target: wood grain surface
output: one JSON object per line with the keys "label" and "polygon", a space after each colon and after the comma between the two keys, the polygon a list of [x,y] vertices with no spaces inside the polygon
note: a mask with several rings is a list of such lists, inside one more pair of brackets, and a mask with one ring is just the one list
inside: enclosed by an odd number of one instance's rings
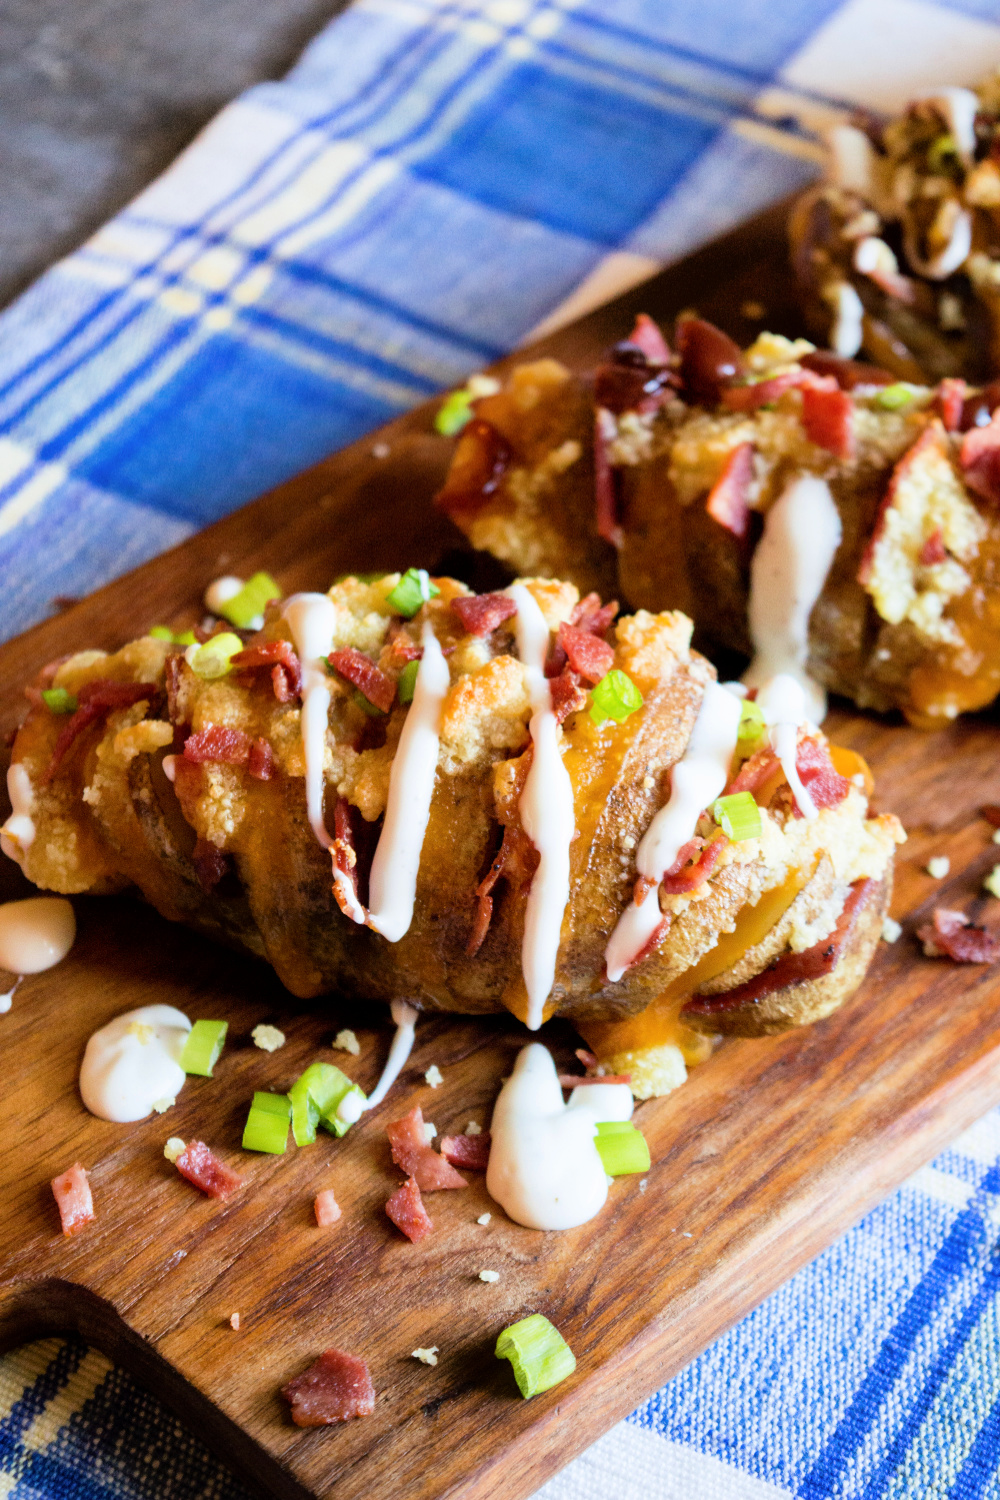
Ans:
{"label": "wood grain surface", "polygon": [[[899,813],[912,836],[899,855],[894,911],[907,928],[897,945],[882,944],[862,992],[828,1021],[776,1040],[725,1042],[676,1094],[637,1109],[653,1158],[647,1179],[618,1179],[598,1220],[564,1235],[529,1231],[509,1223],[474,1173],[468,1190],[427,1196],[435,1235],[413,1247],[387,1221],[382,1205],[396,1183],[382,1126],[417,1101],[441,1133],[488,1121],[492,1098],[525,1034],[514,1020],[423,1019],[411,1062],[389,1100],[344,1139],[270,1158],[240,1152],[241,1128],[253,1089],[284,1090],[311,1059],[337,1060],[368,1089],[380,1070],[390,1036],[384,1013],[337,1000],[294,1002],[265,967],[202,941],[128,898],[76,901],[80,939],[62,966],[24,982],[0,1027],[4,1079],[0,1109],[0,1343],[73,1327],[143,1378],[258,1489],[286,1496],[391,1497],[395,1500],[520,1500],[678,1370],[1000,1097],[1000,1033],[996,971],[923,958],[911,928],[938,900],[990,915],[980,880],[1000,855],[978,808],[1000,798],[997,716],[981,716],[932,735],[836,708],[827,731],[868,757],[879,783],[878,806]],[[1,649],[0,728],[9,729],[21,715],[20,687],[46,660],[80,646],[115,647],[157,621],[187,626],[211,577],[267,565],[285,588],[323,587],[344,570],[439,564],[460,539],[428,506],[448,455],[423,409],[367,439]],[[191,1078],[170,1113],[132,1126],[112,1126],[86,1115],[74,1086],[85,1038],[117,1012],[157,1001],[230,1022],[230,1041],[213,1079]],[[640,306],[663,319],[692,304],[745,340],[756,330],[738,311],[749,298],[765,304],[768,326],[797,331],[786,296],[780,214],[772,212],[542,346],[580,368],[627,331]],[[292,1427],[277,1389],[331,1343],[366,1357],[379,1395],[373,1418],[305,1432]],[[578,1357],[576,1376],[546,1395],[524,1403],[492,1348],[502,1326],[537,1309],[558,1325]],[[244,1175],[244,1190],[224,1205],[200,1197],[161,1156],[167,1135],[204,1139]],[[78,1158],[90,1169],[98,1221],[72,1240],[62,1239],[48,1179]],[[311,1196],[333,1185],[345,1216],[332,1231],[314,1227]],[[280,1025],[289,1041],[271,1056],[254,1048],[249,1033],[260,1020]],[[328,1049],[342,1025],[354,1026],[363,1048],[357,1061]],[[556,1021],[541,1034],[565,1064],[577,1039]],[[4,861],[0,899],[29,893],[14,866]],[[948,854],[952,875],[937,883],[922,871],[928,857]],[[436,1369],[411,1359],[411,1349],[439,1345]],[[445,1081],[432,1090],[422,1075],[435,1062]],[[477,1279],[484,1267],[500,1272],[494,1285]]]}

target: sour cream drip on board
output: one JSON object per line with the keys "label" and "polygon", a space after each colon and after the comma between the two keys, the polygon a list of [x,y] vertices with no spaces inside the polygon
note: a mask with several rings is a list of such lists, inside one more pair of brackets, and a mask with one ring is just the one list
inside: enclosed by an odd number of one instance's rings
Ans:
{"label": "sour cream drip on board", "polygon": [[156,1106],[172,1103],[187,1079],[179,1061],[192,1025],[181,1011],[166,1005],[151,1005],[122,1014],[93,1034],[87,1043],[78,1083],[85,1107],[97,1117],[119,1124],[146,1118]]}
{"label": "sour cream drip on board", "polygon": [[606,1201],[609,1183],[595,1143],[598,1119],[628,1119],[633,1109],[628,1085],[591,1085],[575,1089],[569,1105],[565,1104],[554,1061],[546,1048],[534,1042],[520,1051],[511,1076],[501,1090],[492,1115],[490,1155],[486,1178],[487,1190],[514,1221],[532,1229],[557,1230],[572,1228],[593,1219]]}
{"label": "sour cream drip on board", "polygon": [[826,691],[808,675],[809,620],[833,563],[842,535],[840,516],[827,483],[815,476],[805,475],[792,479],[765,515],[763,534],[751,560],[748,622],[755,655],[742,680],[749,687],[762,687],[772,678],[783,673],[794,677],[803,689],[808,719],[819,724],[826,714]]}
{"label": "sour cream drip on board", "polygon": [[788,674],[777,674],[759,690],[756,701],[770,730],[770,742],[780,762],[801,813],[809,822],[819,815],[810,794],[802,782],[797,769],[797,746],[799,726],[807,721],[806,696],[800,680]]}
{"label": "sour cream drip on board", "polygon": [[525,586],[516,583],[507,591],[518,607],[515,625],[518,654],[524,666],[532,712],[529,729],[533,747],[532,761],[519,802],[522,825],[540,857],[528,894],[522,950],[522,970],[528,997],[527,1027],[533,1030],[543,1024],[545,1003],[553,987],[563,918],[569,897],[570,869],[570,845],[575,833],[575,814],[572,784],[559,749],[559,727],[552,707],[550,687],[543,670],[549,646],[549,629],[538,603]]}
{"label": "sour cream drip on board", "polygon": [[636,865],[638,873],[653,883],[639,905],[634,899],[622,915],[605,950],[608,980],[616,983],[650,943],[662,921],[658,892],[659,884],[685,844],[693,837],[699,816],[721,794],[727,782],[736,745],[741,711],[740,698],[714,681],[708,683],[684,756],[671,769],[671,797],[655,816],[637,848]]}
{"label": "sour cream drip on board", "polygon": [[35,841],[36,829],[31,815],[34,803],[34,794],[26,767],[19,763],[13,763],[7,770],[7,788],[12,810],[11,814],[0,829],[0,849],[9,858],[21,865],[27,851]]}
{"label": "sour cream drip on board", "polygon": [[419,1012],[402,999],[391,1002],[391,1013],[396,1029],[387,1060],[377,1085],[363,1105],[357,1095],[348,1095],[338,1109],[338,1115],[349,1123],[354,1123],[364,1110],[370,1110],[382,1102],[407,1061],[414,1043],[415,1027]]}

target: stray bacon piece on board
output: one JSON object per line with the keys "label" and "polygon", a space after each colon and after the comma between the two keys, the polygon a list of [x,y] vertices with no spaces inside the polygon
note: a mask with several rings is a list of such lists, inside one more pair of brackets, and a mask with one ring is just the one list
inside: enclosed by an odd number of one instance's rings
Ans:
{"label": "stray bacon piece on board", "polygon": [[359,690],[368,701],[385,713],[390,712],[396,697],[396,685],[392,678],[385,674],[366,656],[355,648],[345,648],[330,653],[327,659],[336,672]]}
{"label": "stray bacon piece on board", "polygon": [[402,1118],[387,1123],[386,1129],[394,1162],[424,1191],[464,1188],[468,1183],[451,1165],[432,1149],[427,1140],[421,1108],[417,1105]]}
{"label": "stray bacon piece on board", "polygon": [[60,1214],[62,1233],[67,1236],[75,1234],[95,1218],[91,1191],[86,1170],[78,1161],[63,1173],[51,1180],[51,1186]]}
{"label": "stray bacon piece on board", "polygon": [[750,441],[736,445],[731,451],[707,498],[706,509],[711,517],[738,538],[745,536],[749,521],[749,493],[754,473],[754,447]]}
{"label": "stray bacon piece on board", "polygon": [[586,630],[563,622],[559,627],[558,640],[566,654],[570,667],[589,683],[596,684],[612,669],[614,662],[614,651],[609,643]]}
{"label": "stray bacon piece on board", "polygon": [[373,1414],[375,1404],[375,1391],[367,1365],[363,1359],[330,1347],[305,1371],[282,1387],[281,1394],[290,1403],[292,1421],[299,1427],[317,1427]]}
{"label": "stray bacon piece on board", "polygon": [[342,1211],[336,1200],[333,1188],[320,1191],[314,1198],[314,1212],[317,1225],[321,1227],[329,1227],[336,1223],[342,1216]]}
{"label": "stray bacon piece on board", "polygon": [[161,689],[154,683],[124,683],[103,678],[84,684],[77,692],[78,707],[58,735],[50,761],[41,779],[44,786],[48,784],[79,734],[91,724],[113,710],[127,707],[144,700],[151,702],[160,697]]}
{"label": "stray bacon piece on board", "polygon": [[491,1136],[489,1132],[482,1132],[478,1135],[445,1136],[441,1140],[441,1155],[454,1166],[476,1171],[486,1171],[490,1155]]}
{"label": "stray bacon piece on board", "polygon": [[432,1222],[423,1204],[418,1183],[411,1177],[390,1196],[385,1205],[385,1212],[390,1219],[403,1234],[415,1244],[431,1233],[433,1227]]}
{"label": "stray bacon piece on board", "polygon": [[487,636],[518,612],[516,602],[505,593],[495,592],[478,595],[456,597],[450,601],[450,609],[456,615],[465,631],[475,636]]}
{"label": "stray bacon piece on board", "polygon": [[973,925],[965,913],[937,906],[933,913],[933,921],[918,928],[917,935],[924,945],[924,951],[927,956],[946,956],[959,963],[992,963],[1000,959],[1000,940],[984,929]]}
{"label": "stray bacon piece on board", "polygon": [[189,1143],[184,1151],[174,1163],[181,1175],[208,1196],[222,1200],[242,1185],[242,1179],[218,1159],[205,1143],[195,1140]]}

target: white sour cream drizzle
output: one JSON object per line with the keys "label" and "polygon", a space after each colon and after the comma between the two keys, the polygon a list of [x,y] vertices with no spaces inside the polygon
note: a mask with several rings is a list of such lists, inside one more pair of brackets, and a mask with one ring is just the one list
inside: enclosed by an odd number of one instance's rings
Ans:
{"label": "white sour cream drizzle", "polygon": [[658,894],[659,884],[683,847],[693,836],[699,816],[725,789],[736,744],[741,713],[740,699],[717,682],[708,683],[684,756],[671,770],[671,798],[655,815],[637,849],[636,862],[638,874],[654,882],[640,905],[633,900],[618,922],[605,951],[608,979],[617,983],[654,935],[662,919]]}
{"label": "white sour cream drizzle", "polygon": [[0,904],[0,968],[21,976],[42,972],[60,962],[66,955],[74,942],[76,934],[75,914],[71,903],[63,897],[35,897]]}
{"label": "white sour cream drizzle", "polygon": [[385,1066],[375,1088],[363,1105],[356,1095],[347,1097],[338,1109],[338,1116],[353,1124],[364,1110],[369,1110],[381,1103],[404,1067],[414,1044],[415,1027],[419,1012],[405,1001],[396,1000],[391,1003],[391,1013],[396,1029]]}
{"label": "white sour cream drizzle", "polygon": [[418,668],[413,698],[392,764],[385,818],[370,872],[369,925],[393,943],[406,934],[412,921],[420,856],[427,827],[437,768],[441,711],[450,683],[449,669],[430,621],[424,621],[422,636],[423,655]]}
{"label": "white sour cream drizzle", "polygon": [[808,720],[805,691],[799,679],[786,673],[778,673],[759,690],[756,701],[769,727],[771,744],[781,764],[800,811],[808,821],[815,819],[818,813],[810,794],[801,781],[797,767],[798,727]]}
{"label": "white sour cream drizzle", "polygon": [[15,762],[7,770],[7,788],[12,810],[11,814],[0,829],[0,849],[9,858],[22,866],[26,852],[35,841],[36,829],[31,815],[34,803],[34,794],[27,768],[22,764]]}
{"label": "white sour cream drizzle", "polygon": [[179,1061],[192,1026],[188,1017],[174,1007],[157,1004],[124,1013],[93,1034],[88,1042],[80,1071],[79,1086],[84,1105],[95,1116],[118,1124],[147,1118],[155,1106],[174,1101],[187,1079]]}
{"label": "white sour cream drizzle", "polygon": [[805,474],[792,479],[765,515],[763,534],[751,560],[748,622],[755,655],[742,680],[750,687],[763,687],[771,678],[784,673],[797,679],[804,692],[808,718],[818,724],[826,715],[825,691],[807,674],[809,617],[822,591],[841,540],[842,529],[839,513],[826,481]]}
{"label": "white sour cream drizzle", "polygon": [[599,1212],[607,1198],[608,1180],[595,1141],[597,1120],[630,1119],[633,1099],[628,1085],[590,1085],[575,1089],[568,1105],[564,1103],[554,1061],[546,1048],[534,1042],[521,1051],[494,1107],[491,1125],[491,1147],[486,1179],[487,1190],[517,1224],[544,1230],[563,1230],[586,1223]]}
{"label": "white sour cream drizzle", "polygon": [[317,593],[300,593],[292,596],[285,602],[282,612],[290,627],[302,671],[301,731],[305,764],[305,783],[308,819],[315,836],[323,848],[331,849],[333,841],[326,829],[323,816],[323,800],[325,787],[324,768],[329,707],[331,696],[328,676],[324,661],[331,649],[335,618],[334,606],[326,595]]}
{"label": "white sour cream drizzle", "polygon": [[543,670],[549,646],[549,629],[538,603],[523,585],[515,584],[507,591],[519,607],[515,625],[518,654],[524,666],[532,712],[529,729],[533,747],[532,762],[519,803],[522,825],[540,858],[528,895],[522,949],[522,970],[528,997],[527,1028],[535,1030],[543,1023],[545,1003],[553,987],[563,917],[569,897],[570,846],[576,830],[572,784],[559,749],[559,726],[552,710],[551,691]]}

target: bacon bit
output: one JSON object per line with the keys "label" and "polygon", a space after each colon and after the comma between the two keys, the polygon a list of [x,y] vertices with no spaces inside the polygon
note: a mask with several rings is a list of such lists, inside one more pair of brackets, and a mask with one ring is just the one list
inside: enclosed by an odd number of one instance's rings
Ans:
{"label": "bacon bit", "polygon": [[[796,751],[796,766],[801,780],[817,808],[821,810],[837,805],[849,794],[851,782],[835,770],[826,746],[812,736],[805,736],[798,743]],[[796,804],[794,811],[794,816],[802,816]]]}
{"label": "bacon bit", "polygon": [[755,752],[745,761],[736,775],[726,787],[724,795],[729,795],[745,791],[756,793],[780,767],[780,762],[772,749],[765,748]]}
{"label": "bacon bit", "polygon": [[363,1359],[329,1347],[308,1369],[281,1388],[281,1395],[290,1403],[292,1421],[299,1427],[317,1427],[373,1414],[375,1404],[375,1391],[367,1365]]}
{"label": "bacon bit", "polygon": [[820,376],[832,376],[843,391],[850,391],[860,385],[885,386],[896,383],[898,376],[880,367],[849,359],[824,351],[817,350],[803,356],[799,362],[802,367]]}
{"label": "bacon bit", "polygon": [[964,432],[987,424],[993,412],[1000,403],[1000,380],[995,380],[965,400],[961,420],[961,430]]}
{"label": "bacon bit", "polygon": [[419,1187],[415,1179],[411,1177],[391,1195],[385,1205],[385,1212],[399,1230],[416,1244],[432,1231],[433,1226],[422,1200]]}
{"label": "bacon bit", "polygon": [[609,433],[609,426],[613,427],[613,420],[599,407],[595,413],[594,440],[594,473],[596,516],[596,527],[598,536],[620,550],[624,539],[623,529],[620,523],[616,477],[609,455],[609,442],[613,433]]}
{"label": "bacon bit", "polygon": [[944,545],[942,532],[939,527],[926,539],[919,554],[919,561],[922,566],[928,567],[944,562],[948,556]]}
{"label": "bacon bit", "polygon": [[514,824],[506,824],[504,830],[501,846],[487,874],[477,888],[475,894],[478,906],[471,933],[466,948],[466,955],[472,957],[477,953],[488,931],[492,915],[493,901],[491,893],[498,879],[503,876],[517,885],[528,879],[527,862],[533,852],[533,846],[521,827]]}
{"label": "bacon bit", "polygon": [[395,617],[390,624],[388,635],[389,650],[394,660],[404,665],[411,661],[420,659],[423,653],[422,648],[415,643],[409,635],[402,620]]}
{"label": "bacon bit", "polygon": [[789,985],[804,983],[828,974],[834,969],[853,933],[861,912],[879,883],[868,877],[852,884],[840,916],[831,934],[809,949],[798,953],[786,952],[780,955],[760,974],[734,989],[710,996],[695,996],[684,1005],[680,1015],[717,1016],[757,1002]]}
{"label": "bacon bit", "polygon": [[610,644],[587,631],[563,622],[559,627],[558,639],[566,654],[570,667],[586,681],[592,684],[599,682],[614,665],[614,651]]}
{"label": "bacon bit", "polygon": [[669,364],[671,352],[660,328],[650,316],[644,313],[639,313],[628,341],[641,350],[651,364]]}
{"label": "bacon bit", "polygon": [[491,1140],[490,1132],[483,1132],[478,1135],[445,1136],[441,1140],[441,1155],[453,1166],[475,1171],[486,1171],[488,1164]]}
{"label": "bacon bit", "polygon": [[630,1084],[632,1075],[581,1075],[559,1074],[559,1083],[563,1089],[573,1089],[579,1086],[602,1084]]}
{"label": "bacon bit", "polygon": [[[693,890],[708,880],[724,849],[730,841],[720,829],[702,849],[704,841],[697,838],[693,839],[681,849],[675,862],[666,873],[661,883],[661,889],[668,895],[686,893]],[[688,861],[693,859],[701,847],[700,857],[688,866]]]}
{"label": "bacon bit", "polygon": [[989,804],[981,807],[981,815],[993,828],[1000,828],[1000,805]]}
{"label": "bacon bit", "polygon": [[196,841],[191,857],[200,885],[207,894],[211,894],[220,882],[229,871],[230,866],[228,858],[214,843],[199,836]]}
{"label": "bacon bit", "polygon": [[854,407],[850,395],[840,389],[835,379],[817,377],[802,386],[802,419],[806,434],[810,441],[846,461],[851,459],[855,452]]}
{"label": "bacon bit", "polygon": [[433,502],[447,514],[455,518],[476,514],[498,491],[503,478],[514,459],[514,451],[496,429],[483,419],[475,418],[462,429],[445,483]]}
{"label": "bacon bit", "polygon": [[935,402],[946,432],[954,432],[960,430],[965,403],[967,386],[964,379],[944,378],[938,385]]}
{"label": "bacon bit", "polygon": [[455,597],[450,602],[450,609],[458,618],[464,630],[474,636],[487,636],[518,612],[516,602],[505,594],[497,592],[480,595]]}
{"label": "bacon bit", "polygon": [[[334,865],[349,881],[358,900],[358,880],[357,859],[349,804],[346,799],[338,797],[334,811],[334,826],[335,836],[333,848]],[[333,894],[342,912],[354,921],[354,915],[349,900],[341,888],[340,882],[334,880]]]}
{"label": "bacon bit", "polygon": [[676,324],[675,339],[680,361],[680,377],[685,398],[711,405],[719,402],[723,392],[744,370],[742,353],[737,344],[713,324],[698,318],[683,318]]}
{"label": "bacon bit", "polygon": [[249,751],[248,764],[248,770],[251,777],[261,781],[267,781],[274,778],[275,772],[275,763],[272,748],[268,740],[259,736],[252,744]]}
{"label": "bacon bit", "polygon": [[586,705],[586,694],[580,686],[578,677],[574,672],[567,670],[551,680],[549,685],[553,711],[558,721],[561,725],[570,714],[581,711]]}
{"label": "bacon bit", "polygon": [[218,1159],[205,1143],[195,1140],[189,1143],[184,1151],[176,1160],[175,1164],[181,1175],[208,1196],[221,1200],[225,1199],[234,1191],[242,1186],[242,1179]]}
{"label": "bacon bit", "polygon": [[222,763],[237,766],[247,766],[252,743],[250,736],[243,731],[220,725],[212,725],[186,739],[183,752],[185,759],[196,764],[209,763]]}
{"label": "bacon bit", "polygon": [[445,1160],[434,1151],[427,1141],[421,1108],[418,1104],[402,1118],[387,1123],[386,1129],[394,1162],[424,1191],[461,1188],[467,1186],[466,1180]]}
{"label": "bacon bit", "polygon": [[571,614],[569,624],[598,637],[604,637],[618,612],[619,606],[618,601],[614,600],[605,605],[601,604],[600,596],[595,592],[591,592],[578,602]]}
{"label": "bacon bit", "polygon": [[58,735],[49,764],[40,780],[42,785],[49,784],[62,761],[77,738],[88,726],[102,718],[110,711],[131,706],[140,701],[155,702],[162,690],[154,683],[125,683],[103,678],[84,684],[77,692],[78,708]]}
{"label": "bacon bit", "polygon": [[320,1191],[314,1198],[314,1212],[318,1227],[329,1227],[336,1223],[342,1216],[342,1211],[336,1200],[333,1188]]}
{"label": "bacon bit", "polygon": [[327,659],[337,672],[360,691],[368,701],[385,713],[390,712],[396,697],[396,683],[377,667],[368,657],[354,648],[344,648],[330,653]]}
{"label": "bacon bit", "polygon": [[76,1233],[95,1218],[91,1191],[86,1170],[78,1161],[63,1173],[51,1180],[51,1186],[60,1214],[62,1233],[68,1237]]}
{"label": "bacon bit", "polygon": [[276,700],[282,704],[293,700],[301,691],[301,664],[291,642],[282,639],[249,647],[233,656],[232,663],[238,669],[253,671],[261,667],[271,666],[271,681]]}
{"label": "bacon bit", "polygon": [[960,463],[966,483],[969,489],[993,505],[1000,505],[1000,412],[995,412],[987,426],[974,428],[963,437],[960,454]]}
{"label": "bacon bit", "polygon": [[729,410],[747,412],[759,410],[762,406],[772,404],[789,390],[808,384],[807,379],[801,371],[789,371],[762,381],[743,385],[734,385],[722,391],[719,399],[724,407]]}
{"label": "bacon bit", "polygon": [[1000,939],[982,928],[971,924],[970,918],[961,912],[936,906],[933,913],[933,922],[925,924],[917,929],[917,935],[923,943],[927,956],[947,956],[957,963],[992,963],[1000,959]]}
{"label": "bacon bit", "polygon": [[951,466],[951,459],[947,441],[940,423],[934,418],[896,463],[885,492],[880,502],[873,527],[858,569],[857,580],[863,587],[868,588],[875,574],[876,555],[886,527],[888,514],[901,494],[907,493],[904,487],[914,482],[914,475],[919,473],[926,460]]}
{"label": "bacon bit", "polygon": [[732,449],[719,476],[708,495],[705,508],[712,518],[738,538],[745,537],[749,522],[749,491],[754,472],[754,446],[749,440]]}

